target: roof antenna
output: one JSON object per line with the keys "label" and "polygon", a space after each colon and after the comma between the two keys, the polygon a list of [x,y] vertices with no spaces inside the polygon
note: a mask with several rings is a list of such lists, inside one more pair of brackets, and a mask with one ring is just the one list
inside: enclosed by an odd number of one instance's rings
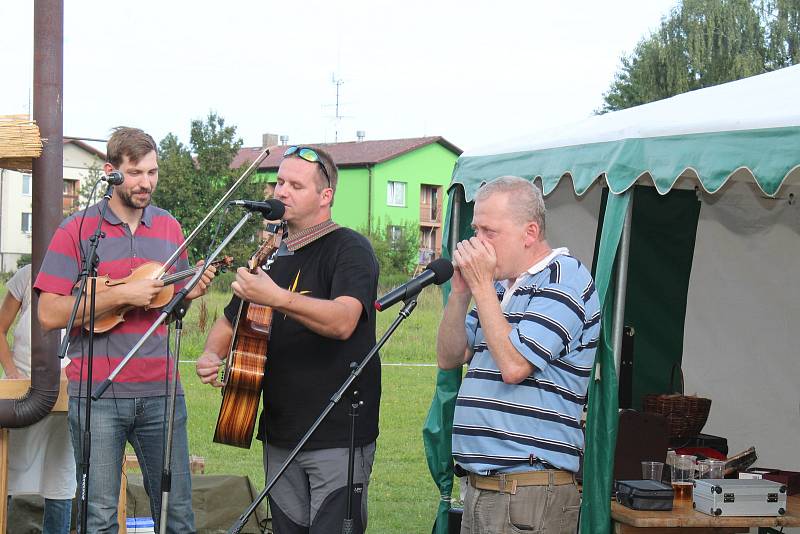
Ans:
{"label": "roof antenna", "polygon": [[335,73],[332,73],[332,82],[336,87],[335,117],[335,135],[334,142],[338,142],[338,131],[342,117],[340,114],[340,98],[339,100],[340,92],[340,87],[345,82],[341,78],[337,79]]}

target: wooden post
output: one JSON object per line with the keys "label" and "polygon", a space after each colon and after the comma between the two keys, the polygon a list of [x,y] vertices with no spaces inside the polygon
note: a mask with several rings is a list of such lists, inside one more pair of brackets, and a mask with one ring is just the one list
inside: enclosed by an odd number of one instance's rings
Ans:
{"label": "wooden post", "polygon": [[8,457],[8,439],[9,431],[5,428],[0,428],[0,497],[4,500],[0,504],[0,533],[5,534],[7,526],[7,509],[8,487],[7,483],[8,475],[7,469]]}

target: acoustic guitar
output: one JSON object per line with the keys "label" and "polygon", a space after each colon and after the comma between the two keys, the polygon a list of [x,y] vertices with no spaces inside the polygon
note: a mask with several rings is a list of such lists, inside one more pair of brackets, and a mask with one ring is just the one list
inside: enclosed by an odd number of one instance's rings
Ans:
{"label": "acoustic guitar", "polygon": [[[234,333],[222,376],[223,389],[222,393],[223,397],[214,436],[214,442],[244,448],[250,448],[261,395],[267,349],[272,318],[272,309],[266,306],[249,303],[242,299],[233,328]],[[268,225],[269,235],[249,261],[247,266],[253,274],[264,265],[269,266],[272,262],[281,240],[284,228],[282,224]]]}
{"label": "acoustic guitar", "polygon": [[[138,280],[155,279],[164,265],[157,262],[147,262],[134,269],[129,276],[119,279],[111,279],[106,275],[97,277],[96,289],[97,295],[112,287]],[[196,267],[170,274],[164,274],[160,278],[164,283],[164,287],[153,299],[149,305],[144,307],[145,310],[161,308],[169,303],[174,295],[174,289],[173,284],[190,277],[194,275],[201,267]],[[125,305],[106,312],[95,317],[94,333],[105,333],[124,321],[124,315],[136,306]],[[226,256],[209,264],[223,271],[233,263],[233,257]],[[86,290],[87,295],[91,294],[91,285],[87,283]],[[88,331],[90,326],[87,320],[83,325],[84,329]]]}

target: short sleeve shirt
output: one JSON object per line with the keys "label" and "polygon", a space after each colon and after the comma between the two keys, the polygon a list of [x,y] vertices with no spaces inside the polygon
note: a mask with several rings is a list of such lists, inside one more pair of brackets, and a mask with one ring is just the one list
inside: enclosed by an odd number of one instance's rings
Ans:
{"label": "short sleeve shirt", "polygon": [[[270,338],[268,344],[263,393],[264,411],[261,417],[258,437],[277,447],[290,448],[296,445],[330,401],[331,397],[351,374],[351,362],[360,363],[375,343],[375,301],[377,292],[378,262],[367,239],[349,228],[340,228],[292,252],[283,246],[268,272],[279,287],[314,298],[331,300],[347,295],[359,301],[363,309],[355,330],[348,340],[335,340],[315,333],[298,322],[278,312],[273,312]],[[363,402],[356,423],[356,445],[369,444],[377,438],[380,391],[380,363],[377,355],[369,363],[355,383]],[[309,440],[308,449],[346,447],[349,442],[350,418],[348,414],[350,403],[345,395]],[[226,317],[233,325],[239,308],[239,299],[234,297],[225,310]]]}

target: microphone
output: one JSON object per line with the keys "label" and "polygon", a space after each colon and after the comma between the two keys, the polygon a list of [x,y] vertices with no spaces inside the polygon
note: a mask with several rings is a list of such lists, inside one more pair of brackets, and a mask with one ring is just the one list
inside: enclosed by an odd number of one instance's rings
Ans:
{"label": "microphone", "polygon": [[100,180],[104,181],[111,185],[121,185],[124,181],[124,176],[118,169],[100,177]]}
{"label": "microphone", "polygon": [[265,219],[270,220],[282,219],[285,211],[285,205],[280,201],[276,199],[270,199],[266,201],[236,200],[230,201],[228,205],[243,207],[250,211],[259,211]]}
{"label": "microphone", "polygon": [[440,285],[449,280],[452,276],[454,272],[454,267],[450,260],[443,258],[439,258],[430,263],[420,275],[406,283],[398,287],[379,299],[374,304],[376,310],[382,311],[401,301],[405,301],[411,297],[415,296],[424,288],[431,284]]}

